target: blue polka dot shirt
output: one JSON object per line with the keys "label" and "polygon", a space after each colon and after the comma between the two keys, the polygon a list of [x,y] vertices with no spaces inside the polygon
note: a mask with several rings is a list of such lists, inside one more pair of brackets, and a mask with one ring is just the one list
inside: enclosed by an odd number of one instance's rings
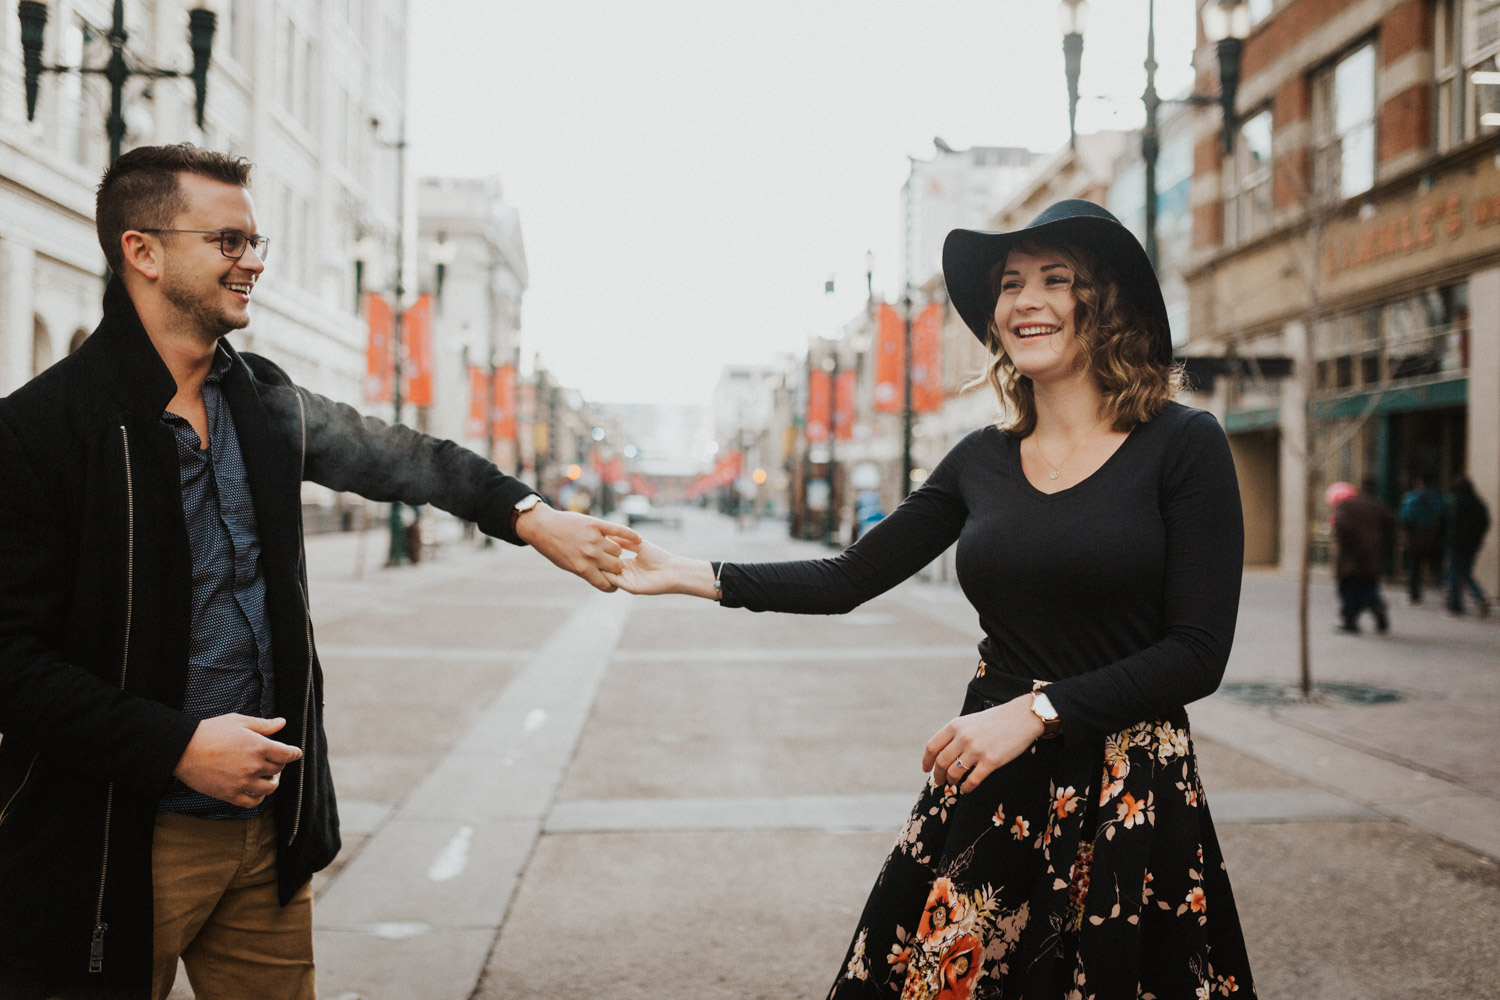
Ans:
{"label": "blue polka dot shirt", "polygon": [[[160,418],[171,428],[176,440],[183,507],[192,562],[192,582],[188,677],[183,711],[202,720],[232,712],[266,718],[274,716],[274,675],[256,516],[232,416],[222,393],[222,379],[232,360],[220,347],[203,388],[210,438],[207,449],[186,419],[165,411]],[[158,807],[160,811],[212,818],[235,818],[259,814],[267,803],[245,810],[196,791],[174,778]]]}

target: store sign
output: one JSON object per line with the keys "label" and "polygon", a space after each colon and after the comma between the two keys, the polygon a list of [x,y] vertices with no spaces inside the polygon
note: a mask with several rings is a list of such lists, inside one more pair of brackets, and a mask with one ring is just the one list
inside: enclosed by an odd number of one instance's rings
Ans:
{"label": "store sign", "polygon": [[1322,266],[1324,276],[1330,279],[1362,271],[1375,265],[1405,257],[1446,257],[1473,251],[1468,238],[1478,231],[1500,226],[1500,180],[1493,159],[1486,159],[1473,176],[1454,174],[1412,198],[1388,200],[1365,218],[1330,225],[1324,243]]}

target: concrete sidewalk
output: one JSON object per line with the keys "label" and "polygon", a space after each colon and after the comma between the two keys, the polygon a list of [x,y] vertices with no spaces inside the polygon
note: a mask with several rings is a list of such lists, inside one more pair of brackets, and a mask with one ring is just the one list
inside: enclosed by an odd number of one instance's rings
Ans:
{"label": "concrete sidewalk", "polygon": [[[977,620],[954,586],[910,583],[844,617],[753,615],[690,599],[599,595],[524,549],[447,544],[424,566],[382,572],[383,537],[372,533],[356,580],[356,539],[342,535],[309,543],[314,616],[328,680],[330,749],[346,832],[344,854],[315,882],[320,994],[326,1000],[497,1000],[519,996],[669,1000],[822,997],[846,945],[867,892],[921,782],[919,748],[957,709],[973,661]],[[1220,693],[1192,707],[1195,739],[1264,1000],[1382,1000],[1415,995],[1500,996],[1490,973],[1500,960],[1500,874],[1496,846],[1496,625],[1397,608],[1392,637],[1314,634],[1318,677],[1395,689],[1406,697],[1390,704],[1254,705]],[[1289,581],[1249,575],[1230,684],[1294,682]],[[726,520],[691,514],[680,532],[654,532],[682,554],[756,560],[816,556],[828,550],[787,540],[780,524],[740,533]],[[1332,624],[1331,584],[1318,595],[1314,618]]]}

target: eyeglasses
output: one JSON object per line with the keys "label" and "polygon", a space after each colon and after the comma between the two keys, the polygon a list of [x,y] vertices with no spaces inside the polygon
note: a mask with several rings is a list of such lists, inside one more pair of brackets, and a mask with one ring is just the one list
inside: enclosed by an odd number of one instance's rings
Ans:
{"label": "eyeglasses", "polygon": [[236,260],[242,258],[247,247],[253,248],[260,261],[266,262],[269,238],[265,236],[251,236],[236,230],[209,231],[151,228],[138,230],[141,232],[195,234],[215,236],[224,257]]}

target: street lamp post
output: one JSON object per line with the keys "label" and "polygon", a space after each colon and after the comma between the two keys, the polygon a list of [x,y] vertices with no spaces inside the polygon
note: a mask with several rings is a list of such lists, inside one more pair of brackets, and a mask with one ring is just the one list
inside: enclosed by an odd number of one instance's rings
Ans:
{"label": "street lamp post", "polygon": [[17,12],[20,23],[28,120],[34,120],[40,76],[46,72],[59,73],[102,74],[111,87],[111,109],[106,121],[111,163],[120,156],[126,128],[123,93],[125,83],[132,76],[160,79],[189,76],[194,82],[196,122],[200,130],[204,124],[207,76],[212,54],[212,41],[216,28],[216,13],[203,2],[189,10],[189,42],[193,57],[193,69],[187,72],[144,65],[137,60],[126,61],[125,46],[128,39],[125,23],[123,0],[114,0],[111,30],[107,35],[112,53],[104,66],[84,66],[44,65],[42,58],[49,9],[43,0],[19,0]]}
{"label": "street lamp post", "polygon": [[[1142,99],[1145,110],[1145,122],[1142,132],[1142,150],[1145,178],[1145,229],[1143,245],[1154,269],[1158,266],[1156,169],[1159,152],[1158,110],[1162,103],[1179,102],[1198,105],[1219,104],[1222,110],[1225,153],[1232,151],[1237,122],[1235,107],[1244,39],[1249,33],[1249,10],[1245,0],[1210,0],[1201,8],[1205,37],[1215,43],[1219,66],[1220,92],[1218,96],[1191,95],[1165,102],[1157,95],[1154,76],[1158,66],[1155,60],[1154,0],[1148,0],[1147,52],[1145,61],[1146,81]],[[1072,140],[1074,111],[1077,100],[1077,82],[1081,60],[1083,15],[1086,9],[1086,0],[1061,0],[1059,10],[1063,23],[1065,64],[1070,100],[1070,144]]]}
{"label": "street lamp post", "polygon": [[1059,11],[1063,34],[1063,48],[1069,104],[1069,147],[1076,150],[1076,110],[1079,97],[1078,83],[1081,71],[1081,57],[1083,49],[1083,36],[1088,7],[1087,0],[1061,0]]}
{"label": "street lamp post", "polygon": [[909,172],[905,190],[903,288],[904,325],[902,366],[903,372],[903,412],[902,478],[899,489],[903,499],[911,490],[913,427],[912,341],[911,259],[914,203],[914,181],[915,159],[909,157]]}
{"label": "street lamp post", "polygon": [[828,375],[829,385],[830,415],[828,433],[828,456],[826,477],[829,486],[823,538],[825,544],[834,545],[837,537],[837,472],[835,446],[838,424],[837,384],[839,367],[838,347],[836,341],[829,355],[823,360],[822,367]]}
{"label": "street lamp post", "polygon": [[[392,391],[392,424],[401,424],[403,407],[402,386],[403,369],[402,356],[404,288],[406,149],[405,120],[403,116],[397,139],[389,144],[376,137],[376,142],[396,151],[396,215],[393,322],[392,331],[392,360],[393,368]],[[387,567],[398,567],[409,558],[400,503],[392,500],[389,512],[389,542]],[[372,129],[378,129],[381,121],[373,117],[370,122]]]}

